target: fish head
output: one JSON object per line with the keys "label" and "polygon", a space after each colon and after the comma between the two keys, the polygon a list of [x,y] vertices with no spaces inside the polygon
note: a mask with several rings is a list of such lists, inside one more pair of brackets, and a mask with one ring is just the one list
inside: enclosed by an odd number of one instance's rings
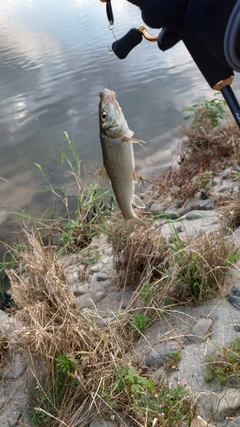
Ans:
{"label": "fish head", "polygon": [[109,89],[105,88],[99,95],[100,96],[99,109],[99,118],[100,130],[104,133],[109,137],[117,139],[120,138],[129,133],[129,129],[121,108],[118,103],[116,97],[116,93]]}

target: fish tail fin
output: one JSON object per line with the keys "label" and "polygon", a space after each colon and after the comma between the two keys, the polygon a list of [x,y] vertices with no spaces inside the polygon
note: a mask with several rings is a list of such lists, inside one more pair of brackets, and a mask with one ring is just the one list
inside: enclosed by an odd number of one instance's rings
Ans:
{"label": "fish tail fin", "polygon": [[126,220],[125,221],[125,225],[127,233],[128,234],[130,234],[132,229],[133,224],[135,223],[142,226],[146,226],[146,223],[142,220],[136,216],[130,219]]}

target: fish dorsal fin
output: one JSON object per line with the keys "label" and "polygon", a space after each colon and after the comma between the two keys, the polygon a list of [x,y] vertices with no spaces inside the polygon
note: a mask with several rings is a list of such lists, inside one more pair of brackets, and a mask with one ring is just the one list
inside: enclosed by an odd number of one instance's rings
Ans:
{"label": "fish dorsal fin", "polygon": [[107,173],[105,166],[103,164],[100,177],[100,185],[109,184],[110,182],[110,180]]}
{"label": "fish dorsal fin", "polygon": [[146,208],[146,207],[143,201],[140,199],[134,194],[133,197],[132,204],[137,207],[142,209],[145,208]]}

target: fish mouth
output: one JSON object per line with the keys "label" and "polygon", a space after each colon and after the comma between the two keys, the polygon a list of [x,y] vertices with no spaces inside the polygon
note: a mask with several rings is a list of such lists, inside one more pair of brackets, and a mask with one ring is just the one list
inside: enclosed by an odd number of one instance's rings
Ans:
{"label": "fish mouth", "polygon": [[99,93],[100,99],[102,102],[103,100],[114,104],[116,100],[116,93],[113,91],[109,89],[105,88],[104,90]]}

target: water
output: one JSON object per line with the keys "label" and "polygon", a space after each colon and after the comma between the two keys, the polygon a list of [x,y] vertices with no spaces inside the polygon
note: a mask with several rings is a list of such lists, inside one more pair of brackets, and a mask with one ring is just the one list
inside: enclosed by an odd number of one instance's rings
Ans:
{"label": "water", "polygon": [[[150,43],[145,40],[130,53],[126,60],[121,61],[108,51],[115,38],[108,26],[104,4],[97,0],[5,0],[0,7],[0,127],[1,131],[0,146],[1,153],[0,162],[0,237],[4,235],[3,228],[7,216],[6,211],[24,209],[34,196],[34,204],[38,205],[38,193],[42,192],[45,182],[43,176],[34,163],[38,163],[46,169],[52,184],[62,185],[66,179],[67,166],[61,165],[61,154],[64,130],[74,140],[87,169],[93,172],[101,166],[101,151],[98,130],[98,117],[97,110],[100,90],[109,86],[117,92],[117,97],[131,128],[135,132],[135,136],[146,141],[146,150],[139,146],[135,146],[137,172],[148,177],[166,167],[177,153],[179,136],[177,126],[183,124],[182,109],[202,100],[212,98],[214,93],[208,86],[181,43],[165,53],[160,52],[155,43]],[[112,0],[115,19],[115,37],[121,37],[131,28],[142,24],[139,10],[124,0]],[[236,94],[240,88],[238,76],[235,81]],[[155,34],[155,30],[150,30],[150,34]]]}

